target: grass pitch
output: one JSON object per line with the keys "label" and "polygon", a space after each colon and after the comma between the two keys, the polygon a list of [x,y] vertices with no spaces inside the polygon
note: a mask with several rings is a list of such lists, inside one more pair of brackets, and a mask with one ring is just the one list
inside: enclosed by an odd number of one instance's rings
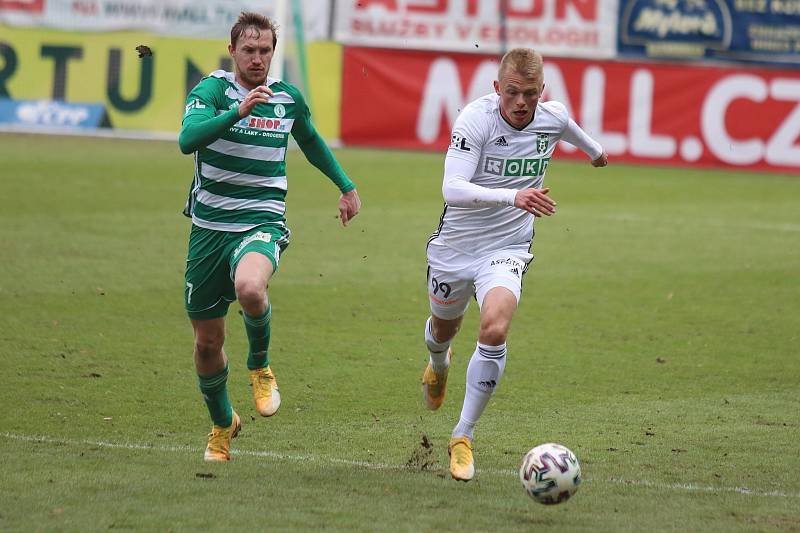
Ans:
{"label": "grass pitch", "polygon": [[[465,485],[449,479],[445,446],[463,399],[465,367],[476,338],[477,307],[473,304],[457,339],[448,400],[438,413],[424,410],[418,384],[425,362],[422,330],[427,313],[424,246],[441,213],[441,154],[356,150],[338,151],[339,160],[358,184],[364,210],[346,229],[337,225],[335,188],[295,151],[289,154],[288,218],[294,236],[270,289],[274,315],[271,357],[284,397],[280,413],[269,420],[255,417],[246,376],[246,340],[236,305],[230,309],[226,348],[231,360],[230,395],[245,424],[229,465],[206,465],[201,456],[210,422],[197,387],[191,356],[192,334],[182,306],[184,260],[189,223],[180,213],[191,177],[191,161],[169,143],[0,134],[0,359],[2,366],[0,450],[5,461],[0,492],[0,530],[280,530],[320,528],[351,531],[550,530],[559,531],[800,531],[800,218],[800,177],[714,171],[672,170],[616,165],[603,169],[555,160],[546,177],[560,212],[537,223],[534,264],[526,277],[522,302],[511,330],[506,375],[475,432],[477,479]],[[524,451],[547,441],[563,442],[579,456],[586,480],[573,500],[549,509],[526,498],[515,473]]]}

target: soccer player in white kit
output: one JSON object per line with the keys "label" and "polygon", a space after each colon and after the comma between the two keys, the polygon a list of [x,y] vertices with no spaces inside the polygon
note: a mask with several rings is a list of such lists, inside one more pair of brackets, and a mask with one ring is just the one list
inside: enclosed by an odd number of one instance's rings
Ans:
{"label": "soccer player in white kit", "polygon": [[450,345],[459,328],[470,300],[474,296],[480,308],[479,340],[467,367],[465,396],[459,422],[454,428],[448,447],[451,474],[454,479],[468,481],[475,475],[472,445],[474,427],[503,375],[506,357],[506,337],[520,298],[522,277],[533,257],[530,252],[535,217],[554,215],[557,205],[548,195],[549,189],[543,186],[544,175],[558,141],[563,139],[586,153],[595,167],[607,166],[608,158],[602,147],[585,133],[568,115],[564,105],[555,101],[539,102],[544,88],[542,57],[532,49],[518,48],[505,53],[501,61],[493,93],[477,99],[466,106],[455,122],[444,166],[443,192],[445,207],[438,227],[429,240],[427,251],[428,269],[428,290],[431,312],[425,327],[425,340],[430,356],[422,381],[423,398],[429,410],[437,410],[444,400],[451,354]]}

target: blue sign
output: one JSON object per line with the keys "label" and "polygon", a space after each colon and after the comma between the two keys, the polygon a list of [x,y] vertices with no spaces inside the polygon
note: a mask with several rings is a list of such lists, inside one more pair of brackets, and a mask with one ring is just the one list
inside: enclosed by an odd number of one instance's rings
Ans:
{"label": "blue sign", "polygon": [[620,56],[644,56],[652,58],[711,59],[740,62],[754,62],[800,68],[800,1],[794,0],[620,0],[619,14],[618,52]]}
{"label": "blue sign", "polygon": [[42,100],[16,100],[0,98],[0,124],[28,127],[87,128],[110,127],[104,104],[88,103],[69,103],[60,101]]}

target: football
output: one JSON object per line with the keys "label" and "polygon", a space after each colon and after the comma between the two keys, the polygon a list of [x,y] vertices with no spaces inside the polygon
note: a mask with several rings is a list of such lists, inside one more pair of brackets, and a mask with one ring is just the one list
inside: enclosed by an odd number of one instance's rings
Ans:
{"label": "football", "polygon": [[567,500],[576,492],[581,480],[581,469],[575,454],[561,444],[548,443],[536,446],[524,455],[519,471],[520,480],[527,494],[537,502],[548,505],[558,504]]}

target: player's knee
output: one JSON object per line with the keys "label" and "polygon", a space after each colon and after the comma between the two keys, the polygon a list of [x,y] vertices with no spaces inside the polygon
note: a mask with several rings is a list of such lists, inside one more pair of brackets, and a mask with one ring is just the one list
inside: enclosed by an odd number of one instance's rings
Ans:
{"label": "player's knee", "polygon": [[197,333],[195,340],[195,348],[198,358],[202,360],[213,360],[221,354],[224,341],[224,332],[216,332],[212,333]]}
{"label": "player's knee", "polygon": [[256,314],[264,309],[266,305],[266,288],[259,283],[251,280],[237,281],[235,287],[237,298],[243,309],[249,314]]}
{"label": "player's knee", "polygon": [[483,344],[494,346],[498,346],[505,343],[508,332],[508,324],[503,321],[487,321],[489,322],[482,323],[480,328],[479,341]]}

